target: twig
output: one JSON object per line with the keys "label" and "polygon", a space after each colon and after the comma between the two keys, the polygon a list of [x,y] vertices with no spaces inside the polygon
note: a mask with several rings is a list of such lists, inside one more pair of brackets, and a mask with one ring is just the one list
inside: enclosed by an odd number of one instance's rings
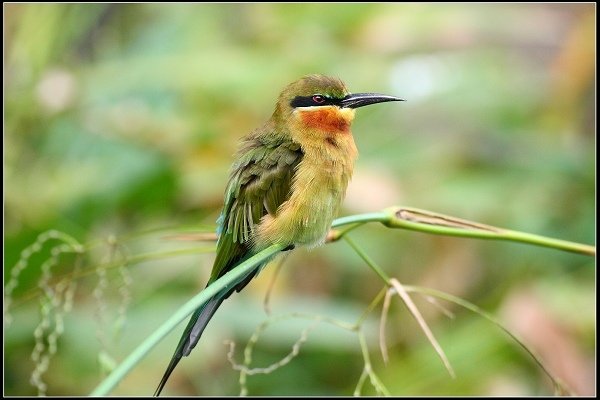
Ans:
{"label": "twig", "polygon": [[268,285],[263,302],[263,309],[267,315],[271,315],[270,302],[270,298],[276,281],[280,271],[281,271],[284,262],[287,258],[288,252],[279,258],[274,268],[273,275]]}
{"label": "twig", "polygon": [[402,299],[407,307],[418,323],[443,363],[452,378],[456,378],[454,371],[449,362],[443,350],[439,344],[416,306],[406,291],[397,279],[393,278],[389,281],[395,290]]}
{"label": "twig", "polygon": [[380,348],[383,360],[386,366],[389,360],[386,343],[385,334],[385,327],[387,320],[387,316],[391,302],[391,298],[394,294],[394,290],[390,288],[391,289],[386,290],[386,294],[384,300],[380,321],[379,332],[379,336]]}

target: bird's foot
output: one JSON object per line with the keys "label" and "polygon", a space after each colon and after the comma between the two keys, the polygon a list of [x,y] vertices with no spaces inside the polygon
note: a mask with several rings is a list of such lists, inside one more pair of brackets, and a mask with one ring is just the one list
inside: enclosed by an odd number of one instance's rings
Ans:
{"label": "bird's foot", "polygon": [[291,244],[289,245],[281,251],[290,251],[294,249],[295,249],[295,245],[293,244]]}

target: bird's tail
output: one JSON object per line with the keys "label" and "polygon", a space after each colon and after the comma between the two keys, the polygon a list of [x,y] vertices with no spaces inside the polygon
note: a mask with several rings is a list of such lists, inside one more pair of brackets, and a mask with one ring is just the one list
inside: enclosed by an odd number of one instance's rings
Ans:
{"label": "bird's tail", "polygon": [[[168,366],[153,396],[159,396],[171,374],[183,356],[188,356],[199,340],[205,328],[223,301],[229,297],[235,291],[241,291],[254,277],[267,262],[258,265],[252,270],[231,285],[215,295],[207,302],[195,311],[185,329]],[[236,262],[242,262],[251,256],[249,253],[247,256]],[[207,285],[208,286],[212,283],[212,279]]]}
{"label": "bird's tail", "polygon": [[159,396],[171,374],[183,356],[188,356],[199,340],[201,335],[218,308],[227,296],[227,293],[219,293],[212,298],[206,303],[195,311],[186,327],[178,345],[172,358],[153,396]]}

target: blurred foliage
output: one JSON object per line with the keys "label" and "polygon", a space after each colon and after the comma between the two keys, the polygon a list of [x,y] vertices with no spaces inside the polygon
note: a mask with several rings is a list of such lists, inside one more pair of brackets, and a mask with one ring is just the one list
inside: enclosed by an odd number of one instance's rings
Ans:
{"label": "blurred foliage", "polygon": [[[206,246],[167,240],[164,235],[130,236],[168,226],[176,231],[214,227],[237,139],[268,118],[281,87],[307,73],[339,75],[353,92],[374,91],[401,96],[409,101],[360,110],[353,128],[360,155],[343,214],[373,211],[395,204],[414,206],[494,225],[591,244],[595,241],[595,4],[361,4],[4,4],[4,276],[6,282],[22,251],[47,229],[60,229],[83,243],[100,239],[99,246],[83,255],[84,274],[77,279],[73,310],[65,316],[65,329],[44,378],[50,395],[82,395],[90,392],[113,362],[118,362],[180,305],[204,286],[212,263],[211,253],[157,258],[105,271],[93,267],[115,258],[155,251]],[[591,258],[517,244],[436,237],[369,226],[352,234],[365,250],[401,282],[431,287],[463,297],[498,316],[544,358],[550,368],[578,394],[595,394],[595,268]],[[382,365],[376,333],[367,337],[375,369],[393,395],[551,395],[552,386],[531,359],[484,319],[458,309],[452,321],[426,302],[420,306],[456,371],[457,379],[451,379],[405,308],[393,303],[387,329],[390,363]],[[310,251],[299,249],[289,256],[276,282],[271,304],[274,313],[299,310],[355,321],[383,284],[343,242]],[[227,362],[223,338],[246,341],[265,315],[259,306],[274,271],[270,267],[242,293],[232,297],[215,317],[194,354],[183,361],[166,387],[166,394],[231,395],[239,393],[236,373]],[[251,395],[348,395],[354,390],[362,369],[361,349],[334,334],[321,337],[316,329],[293,362],[270,375],[249,378],[248,390]],[[14,323],[4,331],[5,395],[36,395],[28,380],[32,370],[33,331],[40,320],[36,287],[47,248],[24,270],[14,294]],[[114,395],[150,395],[158,383],[181,332],[177,329],[120,384]],[[286,355],[303,328],[289,323],[260,343],[255,352],[256,364],[265,365]],[[74,257],[61,257],[54,270],[59,276],[72,270]]]}

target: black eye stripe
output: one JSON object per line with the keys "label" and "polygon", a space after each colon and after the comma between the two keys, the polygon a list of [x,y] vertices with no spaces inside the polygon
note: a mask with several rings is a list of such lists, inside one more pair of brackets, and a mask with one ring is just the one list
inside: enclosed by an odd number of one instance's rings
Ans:
{"label": "black eye stripe", "polygon": [[[293,108],[300,107],[321,106],[330,105],[341,105],[341,99],[333,98],[323,95],[316,94],[309,96],[297,96],[289,103]],[[319,96],[325,101],[317,102],[313,98]]]}

